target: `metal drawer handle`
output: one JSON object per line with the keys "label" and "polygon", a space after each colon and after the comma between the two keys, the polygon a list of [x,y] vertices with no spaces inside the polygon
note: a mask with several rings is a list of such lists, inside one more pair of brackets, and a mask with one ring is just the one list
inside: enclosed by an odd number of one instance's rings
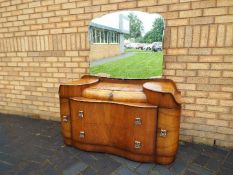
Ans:
{"label": "metal drawer handle", "polygon": [[82,118],[84,117],[84,112],[83,111],[79,111],[78,114],[79,117]]}
{"label": "metal drawer handle", "polygon": [[160,137],[166,137],[168,133],[166,129],[160,129]]}
{"label": "metal drawer handle", "polygon": [[69,121],[69,117],[67,116],[62,116],[62,121],[64,122],[68,122]]}
{"label": "metal drawer handle", "polygon": [[84,131],[80,131],[80,138],[84,138],[85,136],[85,132]]}
{"label": "metal drawer handle", "polygon": [[141,142],[139,141],[134,141],[134,145],[135,149],[140,149],[141,147]]}
{"label": "metal drawer handle", "polygon": [[142,123],[142,121],[140,117],[136,117],[134,123],[135,121],[135,125],[141,125]]}

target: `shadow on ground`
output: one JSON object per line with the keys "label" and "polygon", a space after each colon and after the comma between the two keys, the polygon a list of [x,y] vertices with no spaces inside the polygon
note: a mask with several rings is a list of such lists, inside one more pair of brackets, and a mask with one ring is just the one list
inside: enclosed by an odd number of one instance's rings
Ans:
{"label": "shadow on ground", "polygon": [[175,162],[168,166],[163,166],[155,164],[141,163],[132,161],[116,156],[108,154],[85,152],[64,145],[60,131],[60,124],[57,122],[34,119],[8,115],[0,115],[0,175],[55,175],[75,175],[79,174],[84,175],[139,175],[170,175],[174,174],[183,175],[209,175],[213,174],[226,175],[233,175],[233,150],[227,150],[201,145],[185,143],[186,144],[180,146]]}

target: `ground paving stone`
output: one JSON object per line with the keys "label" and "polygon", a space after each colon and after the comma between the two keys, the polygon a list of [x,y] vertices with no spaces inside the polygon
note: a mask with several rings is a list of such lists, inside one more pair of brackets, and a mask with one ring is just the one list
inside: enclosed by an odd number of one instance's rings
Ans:
{"label": "ground paving stone", "polygon": [[2,172],[6,172],[11,170],[12,169],[12,165],[5,162],[0,161],[0,174]]}
{"label": "ground paving stone", "polygon": [[124,167],[120,167],[117,171],[117,174],[122,175],[138,175],[132,171],[128,168]]}
{"label": "ground paving stone", "polygon": [[96,170],[90,167],[87,168],[83,171],[80,173],[83,175],[95,175],[99,174]]}
{"label": "ground paving stone", "polygon": [[208,160],[206,166],[205,167],[211,171],[217,172],[219,169],[222,163],[222,161],[217,159],[212,158]]}
{"label": "ground paving stone", "polygon": [[213,175],[214,173],[203,167],[196,164],[192,164],[187,168],[192,172],[194,172],[198,174],[199,175]]}
{"label": "ground paving stone", "polygon": [[170,171],[168,166],[157,165],[153,168],[152,173],[153,174],[155,174],[158,175],[156,174],[161,175],[174,175],[175,173]]}
{"label": "ground paving stone", "polygon": [[139,166],[136,170],[137,173],[141,175],[150,174],[148,173],[152,170],[151,169],[156,165],[152,163],[147,163],[143,164],[139,165]]}
{"label": "ground paving stone", "polygon": [[119,163],[115,161],[110,159],[105,159],[107,160],[99,161],[97,162],[105,162],[104,166],[102,166],[102,168],[98,167],[100,168],[96,168],[94,165],[93,169],[94,168],[101,174],[110,174],[115,171],[115,170],[121,166],[121,164],[119,164]]}
{"label": "ground paving stone", "polygon": [[78,157],[78,158],[87,164],[93,166],[97,160],[91,153],[86,152],[82,152]]}
{"label": "ground paving stone", "polygon": [[218,175],[232,175],[233,174],[233,170],[231,166],[231,169],[226,168],[222,167],[221,167],[219,172]]}
{"label": "ground paving stone", "polygon": [[186,170],[184,174],[185,175],[198,175],[198,174],[189,170]]}
{"label": "ground paving stone", "polygon": [[78,162],[74,164],[73,163],[70,167],[66,168],[63,172],[63,175],[74,175],[79,174],[88,167],[88,165],[82,162]]}
{"label": "ground paving stone", "polygon": [[164,166],[151,163],[142,163],[133,161],[117,156],[109,154],[88,152],[82,151],[69,146],[64,145],[59,122],[41,120],[17,116],[6,115],[0,114],[0,175],[66,175],[64,174],[73,175],[143,175],[214,175],[233,175],[233,151],[219,148],[196,144],[186,143],[181,144],[178,151],[176,160],[170,165]]}
{"label": "ground paving stone", "polygon": [[231,151],[227,157],[227,161],[233,164],[233,151]]}
{"label": "ground paving stone", "polygon": [[42,175],[62,175],[62,172],[61,172],[51,165],[52,164],[46,163],[47,164],[43,165],[41,169],[40,170],[40,171]]}
{"label": "ground paving stone", "polygon": [[187,166],[187,163],[181,159],[176,159],[172,166],[171,166],[170,170],[176,174],[183,174]]}
{"label": "ground paving stone", "polygon": [[141,164],[138,162],[132,161],[118,156],[112,155],[110,155],[110,157],[121,164],[123,165],[121,166],[125,166],[134,171],[136,170],[136,168]]}
{"label": "ground paving stone", "polygon": [[225,161],[221,166],[221,168],[228,169],[232,169],[233,171],[233,164],[232,164],[229,162]]}
{"label": "ground paving stone", "polygon": [[210,158],[204,155],[200,155],[194,160],[194,164],[195,163],[201,166],[205,166],[207,162]]}
{"label": "ground paving stone", "polygon": [[33,162],[28,162],[24,164],[25,165],[21,167],[17,170],[16,175],[23,175],[27,174],[34,175],[39,175],[40,173],[41,165],[37,163]]}

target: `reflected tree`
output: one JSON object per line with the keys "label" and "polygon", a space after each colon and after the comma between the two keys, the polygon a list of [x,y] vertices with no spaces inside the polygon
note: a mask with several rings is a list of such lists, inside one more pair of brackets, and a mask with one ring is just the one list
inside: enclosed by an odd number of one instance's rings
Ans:
{"label": "reflected tree", "polygon": [[130,30],[129,34],[125,35],[125,38],[128,39],[132,39],[132,38],[136,40],[140,40],[142,36],[142,33],[144,29],[142,21],[133,13],[130,13],[128,16],[129,20]]}
{"label": "reflected tree", "polygon": [[162,42],[163,37],[164,23],[162,18],[156,18],[154,22],[153,23],[152,30],[151,30],[145,34],[144,38],[143,39],[145,43],[161,42]]}

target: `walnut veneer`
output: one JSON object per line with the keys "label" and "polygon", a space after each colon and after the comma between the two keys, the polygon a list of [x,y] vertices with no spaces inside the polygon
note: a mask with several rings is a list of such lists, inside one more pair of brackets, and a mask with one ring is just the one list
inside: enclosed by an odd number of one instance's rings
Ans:
{"label": "walnut veneer", "polygon": [[173,81],[166,79],[129,80],[123,79],[114,79],[92,76],[83,76],[80,80],[72,82],[65,83],[60,86],[59,93],[60,98],[61,120],[62,132],[65,143],[86,151],[106,152],[122,156],[132,160],[143,162],[154,162],[162,164],[169,164],[174,160],[178,146],[181,104],[180,99],[180,93],[177,89]]}

